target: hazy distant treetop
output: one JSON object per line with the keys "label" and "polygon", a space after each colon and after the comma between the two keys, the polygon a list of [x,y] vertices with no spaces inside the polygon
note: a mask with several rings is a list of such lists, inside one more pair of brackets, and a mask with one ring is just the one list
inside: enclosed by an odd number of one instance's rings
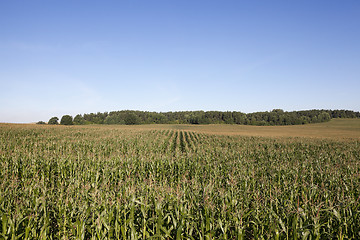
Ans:
{"label": "hazy distant treetop", "polygon": [[60,123],[58,123],[59,119],[58,117],[54,117],[50,118],[50,120],[48,122],[48,124],[52,125],[56,125]]}
{"label": "hazy distant treetop", "polygon": [[74,124],[79,125],[85,124],[85,121],[81,114],[79,114],[75,116],[73,120],[73,122]]}
{"label": "hazy distant treetop", "polygon": [[124,120],[126,125],[132,125],[139,124],[139,121],[138,116],[134,113],[130,113],[126,114],[126,116]]}
{"label": "hazy distant treetop", "polygon": [[68,115],[63,115],[65,116],[62,116],[60,123],[62,125],[73,125],[73,121],[72,116]]}
{"label": "hazy distant treetop", "polygon": [[315,109],[311,110],[296,111],[288,112],[281,109],[274,109],[269,112],[241,113],[243,112],[228,111],[224,112],[220,111],[193,111],[171,112],[151,112],[127,110],[99,113],[101,112],[81,115],[77,115],[74,120],[74,124],[125,124],[129,125],[138,124],[232,124],[255,125],[290,125],[314,123],[325,122],[333,118],[353,118],[357,117],[360,118],[360,113],[348,110],[319,110]]}
{"label": "hazy distant treetop", "polygon": [[272,112],[279,113],[284,113],[284,110],[280,109],[273,109]]}

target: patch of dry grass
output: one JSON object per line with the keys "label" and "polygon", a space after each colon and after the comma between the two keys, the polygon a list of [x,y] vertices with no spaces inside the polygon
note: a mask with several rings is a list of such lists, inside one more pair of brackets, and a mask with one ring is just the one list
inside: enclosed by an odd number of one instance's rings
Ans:
{"label": "patch of dry grass", "polygon": [[68,128],[81,129],[92,129],[98,131],[108,130],[121,131],[129,133],[135,133],[147,130],[171,130],[190,131],[200,133],[234,136],[247,136],[270,137],[293,137],[316,138],[328,138],[336,140],[360,140],[360,119],[332,119],[330,122],[304,125],[278,126],[260,126],[238,125],[217,124],[207,125],[166,124],[133,125],[132,126],[122,125],[97,125],[75,126],[54,126],[46,125],[24,124],[0,124],[0,127],[21,128],[29,129],[38,128],[55,128],[59,130]]}

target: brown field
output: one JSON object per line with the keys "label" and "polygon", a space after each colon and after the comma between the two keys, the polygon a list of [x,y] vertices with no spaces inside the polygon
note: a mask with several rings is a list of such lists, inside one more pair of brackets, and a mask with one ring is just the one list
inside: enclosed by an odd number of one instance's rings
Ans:
{"label": "brown field", "polygon": [[133,125],[132,126],[122,125],[97,125],[75,126],[54,126],[30,124],[15,124],[1,123],[0,127],[27,128],[32,128],[37,127],[41,128],[45,127],[68,128],[97,128],[100,130],[106,128],[106,129],[123,130],[129,132],[135,132],[147,130],[175,130],[190,131],[200,133],[235,136],[247,136],[270,137],[284,137],[317,138],[324,138],[338,140],[360,140],[360,119],[332,119],[331,121],[324,123],[302,125],[280,126],[260,126],[238,125],[217,124],[207,125],[166,124]]}

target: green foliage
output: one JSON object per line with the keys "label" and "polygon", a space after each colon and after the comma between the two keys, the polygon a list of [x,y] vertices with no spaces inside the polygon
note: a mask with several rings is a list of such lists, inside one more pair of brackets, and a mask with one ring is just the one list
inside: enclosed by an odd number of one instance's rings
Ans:
{"label": "green foliage", "polygon": [[124,117],[120,115],[117,114],[115,115],[116,114],[107,116],[105,120],[104,121],[105,124],[120,124],[124,125],[125,123]]}
{"label": "green foliage", "polygon": [[80,114],[79,114],[75,116],[73,122],[75,125],[84,125],[85,123],[85,121],[82,115]]}
{"label": "green foliage", "polygon": [[306,139],[214,136],[193,132],[169,130],[133,131],[129,128],[107,127],[41,128],[36,126],[14,127],[2,125],[0,131],[0,146],[0,211],[1,239],[360,239],[359,216],[360,212],[359,191],[360,182],[359,173],[360,145],[358,140],[344,142],[340,141]]}
{"label": "green foliage", "polygon": [[140,124],[218,124],[232,124],[255,125],[291,125],[313,123],[325,122],[335,117],[360,117],[360,113],[351,111],[339,110],[312,110],[287,112],[280,109],[275,109],[270,112],[259,112],[246,114],[244,113],[238,112],[202,111],[167,112],[163,113],[152,112],[134,111],[129,110],[100,113],[101,112],[96,113],[84,114],[83,120],[84,118],[85,123],[102,124],[125,124],[129,125]]}
{"label": "green foliage", "polygon": [[35,124],[38,124],[40,125],[47,124],[43,121],[39,121]]}
{"label": "green foliage", "polygon": [[60,123],[58,123],[59,119],[58,117],[53,117],[51,118],[50,119],[48,122],[49,125],[56,125]]}
{"label": "green foliage", "polygon": [[73,125],[73,121],[72,116],[68,115],[64,115],[61,119],[60,124],[63,125]]}
{"label": "green foliage", "polygon": [[84,118],[86,124],[103,124],[104,122],[104,121],[108,115],[108,113],[107,112],[101,113],[100,112],[96,113],[84,114],[83,118]]}
{"label": "green foliage", "polygon": [[139,124],[139,119],[137,115],[133,113],[127,113],[125,117],[124,121],[126,125],[132,125]]}

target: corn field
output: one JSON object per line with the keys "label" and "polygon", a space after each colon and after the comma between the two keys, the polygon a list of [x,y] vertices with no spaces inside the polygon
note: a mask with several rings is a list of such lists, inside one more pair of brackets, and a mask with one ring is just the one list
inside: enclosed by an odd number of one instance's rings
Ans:
{"label": "corn field", "polygon": [[274,138],[213,135],[175,129],[136,131],[109,126],[74,126],[70,127],[56,126],[28,126],[0,125],[0,239],[300,239],[360,239],[360,144],[358,140],[348,141],[302,138]]}

